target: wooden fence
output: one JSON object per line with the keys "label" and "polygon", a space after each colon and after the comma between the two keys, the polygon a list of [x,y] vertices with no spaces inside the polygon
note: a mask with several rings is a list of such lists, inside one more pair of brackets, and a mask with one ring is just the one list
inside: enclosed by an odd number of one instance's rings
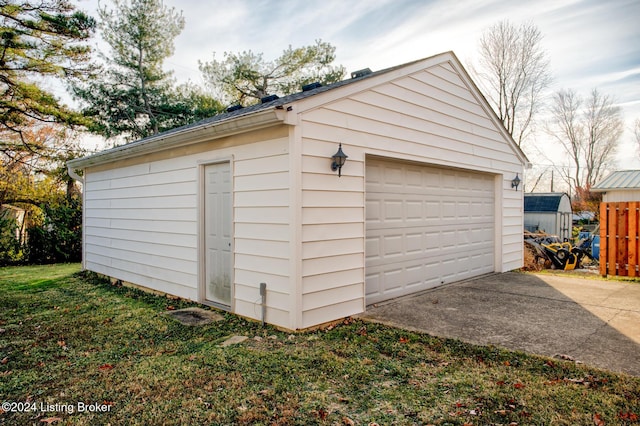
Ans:
{"label": "wooden fence", "polygon": [[602,202],[600,208],[600,234],[601,238],[600,253],[600,272],[602,276],[613,275],[635,277],[640,276],[638,255],[640,250],[639,237],[640,202]]}

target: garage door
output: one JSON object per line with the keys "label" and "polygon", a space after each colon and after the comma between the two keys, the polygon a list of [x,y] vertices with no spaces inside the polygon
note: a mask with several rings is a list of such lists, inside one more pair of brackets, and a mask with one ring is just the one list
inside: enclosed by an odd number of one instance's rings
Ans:
{"label": "garage door", "polygon": [[374,303],[494,271],[494,179],[492,175],[459,170],[419,165],[412,163],[366,159],[366,295],[368,304]]}

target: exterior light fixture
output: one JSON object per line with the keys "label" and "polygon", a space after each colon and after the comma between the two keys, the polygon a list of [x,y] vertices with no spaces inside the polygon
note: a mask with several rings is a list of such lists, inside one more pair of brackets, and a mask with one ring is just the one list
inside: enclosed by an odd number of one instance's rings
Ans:
{"label": "exterior light fixture", "polygon": [[511,186],[513,189],[514,187],[517,192],[518,188],[518,187],[521,182],[521,180],[518,175],[518,173],[517,173],[515,178],[511,181]]}
{"label": "exterior light fixture", "polygon": [[332,157],[332,162],[331,167],[332,171],[338,171],[338,175],[340,178],[341,174],[341,170],[346,161],[348,157],[342,150],[340,142],[338,151]]}

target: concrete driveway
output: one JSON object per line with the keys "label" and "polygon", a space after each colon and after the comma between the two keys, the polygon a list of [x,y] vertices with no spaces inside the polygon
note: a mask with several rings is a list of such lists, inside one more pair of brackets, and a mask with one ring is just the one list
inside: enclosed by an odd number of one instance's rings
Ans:
{"label": "concrete driveway", "polygon": [[368,307],[362,318],[442,337],[456,338],[471,343],[483,345],[488,344],[552,357],[565,355],[589,365],[640,376],[640,284],[588,279],[566,276],[535,275],[509,272],[502,274],[495,274],[452,284]]}

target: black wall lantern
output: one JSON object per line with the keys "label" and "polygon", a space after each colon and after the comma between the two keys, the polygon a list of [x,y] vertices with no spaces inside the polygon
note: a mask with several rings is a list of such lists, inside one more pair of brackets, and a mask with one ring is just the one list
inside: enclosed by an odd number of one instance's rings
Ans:
{"label": "black wall lantern", "polygon": [[340,142],[338,151],[332,157],[332,162],[331,167],[332,171],[338,171],[338,175],[340,178],[341,174],[341,169],[342,167],[345,163],[348,156],[343,152],[341,147],[341,143]]}
{"label": "black wall lantern", "polygon": [[518,175],[518,173],[517,173],[515,178],[511,181],[511,186],[513,189],[514,187],[517,192],[518,188],[518,187],[521,182],[521,180]]}

